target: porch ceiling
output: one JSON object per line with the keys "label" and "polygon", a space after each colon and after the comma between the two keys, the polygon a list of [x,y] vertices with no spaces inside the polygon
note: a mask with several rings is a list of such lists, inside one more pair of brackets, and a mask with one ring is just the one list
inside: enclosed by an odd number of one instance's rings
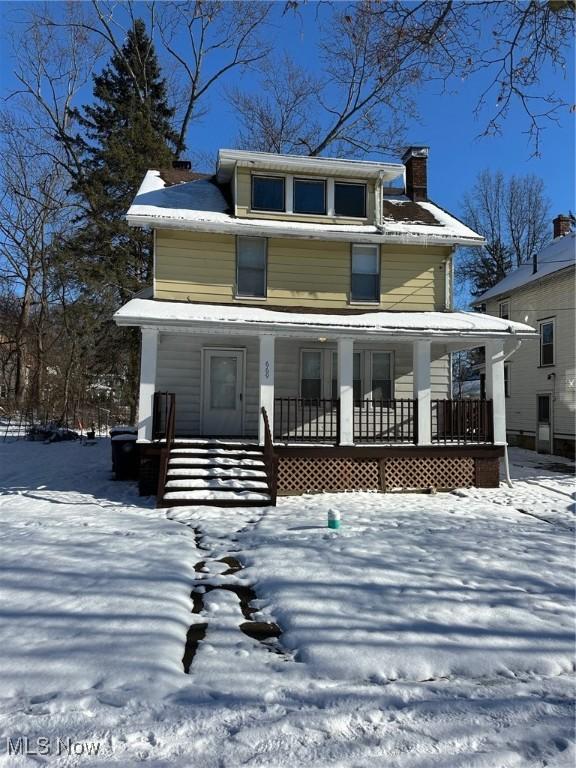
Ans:
{"label": "porch ceiling", "polygon": [[479,340],[534,337],[538,333],[528,325],[474,312],[394,312],[378,311],[333,313],[282,311],[250,306],[228,305],[213,305],[134,298],[115,313],[114,320],[120,326],[137,326],[179,331],[194,331],[231,335],[259,335],[267,333],[285,337],[313,337],[330,340],[346,337],[365,339],[369,337],[405,339],[430,339],[440,342],[449,342],[458,339]]}

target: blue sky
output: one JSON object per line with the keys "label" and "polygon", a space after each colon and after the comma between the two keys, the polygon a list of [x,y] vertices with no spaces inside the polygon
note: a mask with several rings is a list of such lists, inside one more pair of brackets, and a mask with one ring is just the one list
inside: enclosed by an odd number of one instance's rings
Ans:
{"label": "blue sky", "polygon": [[[505,124],[502,137],[478,138],[485,124],[474,118],[473,111],[482,82],[478,77],[464,83],[456,83],[453,94],[441,94],[439,86],[428,85],[417,98],[420,120],[414,123],[408,134],[408,142],[428,144],[430,148],[429,173],[429,194],[436,202],[458,214],[463,193],[471,188],[478,173],[485,168],[502,171],[505,175],[533,173],[543,178],[553,215],[575,209],[575,163],[574,114],[563,112],[560,126],[552,125],[543,132],[541,139],[541,157],[531,157],[533,150],[525,133],[526,123],[518,108],[513,109]],[[225,89],[234,83],[236,75],[211,94],[206,115],[192,127],[189,136],[189,149],[204,154],[215,154],[218,148],[233,146],[238,129],[233,112],[225,97]],[[317,66],[315,42],[318,37],[315,6],[304,7],[299,15],[282,16],[280,12],[284,4],[280,2],[269,35],[289,49],[298,61],[313,69]],[[574,56],[570,56],[568,78],[564,81],[552,71],[542,73],[542,91],[559,89],[568,101],[574,102]],[[1,86],[4,96],[14,84],[11,74],[13,64],[8,39],[4,37],[0,51]],[[18,19],[21,3],[0,3],[0,15],[13,22]],[[250,74],[245,74],[238,83],[253,88]],[[91,94],[88,89],[83,96],[87,100]]]}

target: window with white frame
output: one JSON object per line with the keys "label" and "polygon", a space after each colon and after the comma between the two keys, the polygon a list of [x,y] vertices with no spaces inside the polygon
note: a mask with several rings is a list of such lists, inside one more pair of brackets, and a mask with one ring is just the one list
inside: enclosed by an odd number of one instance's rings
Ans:
{"label": "window with white frame", "polygon": [[334,184],[334,211],[335,215],[356,218],[366,218],[366,184],[353,182],[340,182],[336,181]]}
{"label": "window with white frame", "polygon": [[322,381],[323,359],[322,350],[301,350],[300,397],[307,399],[322,399]]}
{"label": "window with white frame", "polygon": [[294,178],[293,183],[293,212],[301,214],[322,215],[326,214],[326,180]]}
{"label": "window with white frame", "polygon": [[285,212],[285,177],[276,176],[252,175],[251,180],[251,209],[256,210],[274,212]]}
{"label": "window with white frame", "polygon": [[238,236],[237,241],[236,268],[236,296],[241,297],[266,298],[266,261],[267,241],[263,238]]}
{"label": "window with white frame", "polygon": [[549,366],[554,365],[554,360],[555,324],[553,319],[551,319],[539,322],[540,332],[540,366]]}
{"label": "window with white frame", "polygon": [[351,276],[350,297],[351,301],[380,303],[380,257],[378,245],[352,245],[351,262]]}
{"label": "window with white frame", "polygon": [[502,319],[510,319],[510,303],[508,300],[499,303],[499,317]]}
{"label": "window with white frame", "polygon": [[[363,394],[362,377],[362,352],[353,352],[353,395],[354,401],[358,401],[362,399]],[[332,399],[339,399],[338,380],[338,357],[337,352],[332,352],[332,376],[331,389]]]}
{"label": "window with white frame", "polygon": [[371,352],[371,394],[373,400],[388,400],[392,399],[392,356],[390,352]]}

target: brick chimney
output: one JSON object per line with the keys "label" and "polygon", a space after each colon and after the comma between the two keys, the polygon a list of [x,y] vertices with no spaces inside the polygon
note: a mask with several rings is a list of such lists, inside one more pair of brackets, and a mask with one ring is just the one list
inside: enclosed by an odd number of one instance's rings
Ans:
{"label": "brick chimney", "polygon": [[427,161],[429,150],[428,146],[412,146],[407,149],[402,157],[402,161],[406,169],[406,193],[415,203],[428,200],[427,191]]}
{"label": "brick chimney", "polygon": [[553,237],[554,239],[565,236],[570,233],[571,229],[571,217],[560,214],[553,221]]}

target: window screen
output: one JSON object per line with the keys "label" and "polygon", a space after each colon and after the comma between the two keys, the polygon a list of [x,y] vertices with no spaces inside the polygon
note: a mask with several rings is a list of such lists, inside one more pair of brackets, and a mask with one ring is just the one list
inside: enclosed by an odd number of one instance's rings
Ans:
{"label": "window screen", "polygon": [[281,212],[285,210],[285,181],[283,177],[252,176],[252,197],[251,206],[253,210],[274,211],[279,211]]}
{"label": "window screen", "polygon": [[336,215],[363,218],[366,216],[366,184],[353,183],[335,182],[334,187],[334,210]]}
{"label": "window screen", "polygon": [[351,300],[356,301],[364,301],[379,302],[380,296],[380,263],[378,246],[364,245],[352,245],[351,295]]}
{"label": "window screen", "polygon": [[326,182],[323,180],[315,180],[299,179],[295,178],[293,184],[293,210],[295,213],[324,215],[326,212]]}
{"label": "window screen", "polygon": [[249,297],[266,297],[266,238],[237,237],[237,295]]}

